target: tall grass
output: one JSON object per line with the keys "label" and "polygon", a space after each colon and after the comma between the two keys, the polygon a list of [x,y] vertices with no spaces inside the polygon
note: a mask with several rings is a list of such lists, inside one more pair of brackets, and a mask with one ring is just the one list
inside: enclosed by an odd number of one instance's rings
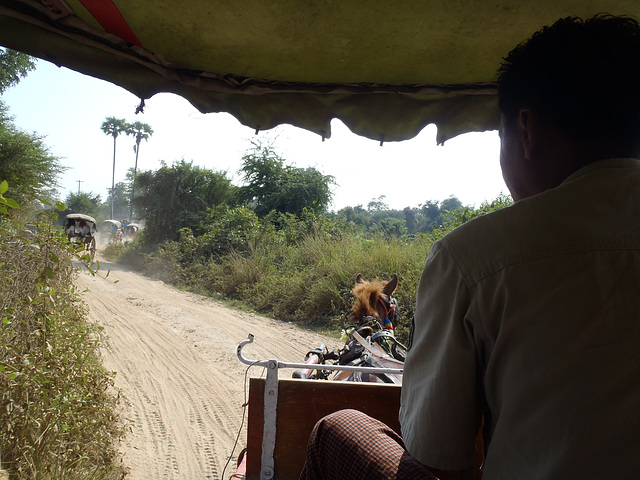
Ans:
{"label": "tall grass", "polygon": [[338,331],[344,326],[354,300],[351,291],[358,272],[368,279],[390,279],[394,273],[399,275],[399,286],[395,294],[399,307],[399,325],[395,333],[403,341],[407,340],[414,309],[418,282],[432,244],[455,227],[469,220],[511,204],[509,198],[501,197],[492,202],[484,204],[478,209],[465,208],[450,215],[452,220],[444,227],[427,234],[399,237],[391,237],[363,232],[346,223],[307,213],[300,217],[272,214],[262,220],[249,210],[241,208],[231,209],[218,208],[211,218],[205,234],[195,238],[188,229],[183,229],[179,241],[166,243],[151,254],[142,237],[129,246],[109,246],[107,254],[138,266],[146,273],[197,292],[235,299],[262,313],[308,326],[320,326]]}
{"label": "tall grass", "polygon": [[0,369],[0,468],[8,470],[12,479],[121,479],[127,473],[118,456],[117,447],[124,430],[118,416],[118,396],[113,384],[113,375],[102,368],[98,350],[104,341],[100,326],[87,322],[85,308],[73,284],[74,271],[65,239],[48,223],[39,224],[36,233],[26,232],[5,218],[0,218]]}
{"label": "tall grass", "polygon": [[[233,278],[238,271],[242,271],[247,263],[251,263],[262,274],[253,276],[257,281],[242,284],[242,288],[228,294],[237,294],[240,299],[262,311],[272,312],[277,317],[305,324],[322,324],[333,327],[337,330],[344,325],[353,302],[351,293],[356,274],[360,273],[366,278],[389,279],[396,272],[400,278],[400,286],[395,295],[399,302],[400,320],[399,332],[402,336],[412,316],[414,300],[412,293],[430,246],[427,242],[408,242],[395,239],[387,240],[381,237],[365,240],[350,236],[336,239],[310,235],[297,245],[286,248],[286,255],[280,255],[280,261],[276,262],[267,254],[260,257],[235,258],[232,262],[224,261],[210,266],[214,277]],[[260,263],[269,267],[260,271],[255,258],[261,258]]]}
{"label": "tall grass", "polygon": [[[368,279],[389,279],[396,272],[401,282],[394,296],[398,299],[400,315],[397,334],[406,341],[414,308],[416,287],[432,242],[428,236],[403,239],[387,239],[381,236],[366,239],[353,235],[335,236],[317,232],[304,235],[294,243],[286,243],[277,235],[247,247],[246,252],[230,251],[220,256],[184,261],[185,257],[194,257],[184,251],[195,248],[193,238],[183,237],[180,241],[167,243],[153,255],[147,255],[142,269],[145,273],[200,293],[211,295],[219,295],[236,300],[262,313],[310,327],[319,327],[337,332],[345,325],[354,299],[351,293],[358,272]],[[119,254],[122,259],[130,258],[136,246],[110,247],[112,255]]]}

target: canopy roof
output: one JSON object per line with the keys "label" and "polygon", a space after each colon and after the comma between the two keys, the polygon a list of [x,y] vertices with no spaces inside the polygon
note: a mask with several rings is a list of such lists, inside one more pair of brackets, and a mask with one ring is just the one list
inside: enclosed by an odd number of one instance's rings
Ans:
{"label": "canopy roof", "polygon": [[467,131],[497,129],[499,119],[494,78],[502,57],[515,45],[543,26],[569,14],[586,17],[602,11],[640,16],[640,3],[635,0],[538,0],[530,3],[519,0],[442,0],[393,2],[388,0],[325,0],[321,1],[279,0],[41,0],[0,0],[0,44],[121,86],[145,100],[158,92],[173,92],[186,98],[201,112],[229,112],[247,126],[260,131],[286,122],[330,138],[330,120],[340,118],[354,133],[385,142],[412,138],[429,122],[438,125],[438,143]]}
{"label": "canopy roof", "polygon": [[65,221],[75,220],[89,222],[95,224],[96,222],[94,218],[88,215],[76,213],[72,214],[69,214],[65,216]]}
{"label": "canopy roof", "polygon": [[107,219],[102,222],[101,226],[115,226],[119,228],[121,226],[121,222],[116,220],[111,219]]}

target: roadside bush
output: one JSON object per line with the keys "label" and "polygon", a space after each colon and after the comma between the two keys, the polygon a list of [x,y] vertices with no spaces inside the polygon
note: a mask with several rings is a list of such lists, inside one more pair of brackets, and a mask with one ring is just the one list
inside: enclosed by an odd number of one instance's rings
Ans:
{"label": "roadside bush", "polygon": [[126,265],[136,270],[141,270],[145,267],[145,263],[151,258],[151,254],[156,252],[157,248],[151,247],[146,238],[146,230],[142,228],[133,240],[127,241],[121,243],[114,241],[109,241],[102,251],[102,255],[106,260],[113,261]]}
{"label": "roadside bush", "polygon": [[14,479],[121,479],[127,474],[117,454],[117,445],[124,432],[117,413],[118,399],[113,382],[113,374],[104,370],[100,362],[99,349],[103,343],[102,328],[87,321],[85,308],[73,284],[74,273],[68,243],[50,222],[36,224],[36,231],[27,233],[21,226],[0,215],[0,373],[0,450],[2,466]]}
{"label": "roadside bush", "polygon": [[335,238],[319,235],[309,235],[295,245],[265,248],[258,254],[246,256],[230,255],[208,266],[207,282],[212,289],[239,300],[262,312],[267,312],[278,318],[306,325],[320,325],[338,330],[344,326],[353,302],[352,290],[356,275],[360,272],[366,279],[390,279],[395,272],[400,276],[400,284],[395,296],[399,302],[400,322],[397,333],[401,339],[406,340],[414,309],[416,288],[431,242],[425,237],[406,239],[387,239],[381,236],[368,240],[364,240],[351,236]]}
{"label": "roadside bush", "polygon": [[145,255],[144,272],[193,291],[236,300],[262,313],[304,325],[335,329],[336,333],[344,326],[354,301],[351,291],[358,273],[370,280],[377,278],[389,280],[395,272],[399,277],[399,287],[395,294],[399,308],[399,324],[395,333],[401,341],[407,341],[415,307],[415,294],[424,265],[432,244],[454,228],[472,219],[511,204],[510,198],[502,196],[491,202],[485,202],[477,209],[466,207],[448,213],[449,219],[444,226],[427,233],[401,235],[403,229],[395,228],[367,233],[341,215],[322,215],[306,210],[299,215],[272,212],[260,220],[250,209],[220,206],[210,210],[204,235],[194,236],[189,229],[181,229],[179,241],[165,243],[153,254]]}
{"label": "roadside bush", "polygon": [[258,244],[272,239],[275,232],[274,226],[269,220],[261,221],[253,211],[245,207],[230,208],[225,205],[210,210],[207,222],[205,234],[199,237],[193,255],[198,261],[205,263],[211,258],[218,259],[230,253],[245,255],[255,250]]}
{"label": "roadside bush", "polygon": [[289,213],[280,213],[272,212],[274,218],[273,222],[277,225],[278,232],[283,238],[285,245],[296,245],[302,243],[311,237],[317,237],[339,239],[351,230],[345,220],[337,217],[332,219],[305,208],[299,216]]}

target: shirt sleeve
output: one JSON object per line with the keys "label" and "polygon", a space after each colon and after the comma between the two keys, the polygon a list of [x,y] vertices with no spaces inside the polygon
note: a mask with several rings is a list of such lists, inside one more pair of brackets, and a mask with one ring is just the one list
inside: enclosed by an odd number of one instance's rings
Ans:
{"label": "shirt sleeve", "polygon": [[409,453],[423,464],[437,469],[450,470],[464,469],[472,466],[476,435],[479,427],[480,417],[478,405],[476,356],[472,325],[468,317],[472,296],[469,288],[454,259],[442,240],[433,245],[420,280],[417,293],[412,344],[405,361],[399,418],[404,442]]}

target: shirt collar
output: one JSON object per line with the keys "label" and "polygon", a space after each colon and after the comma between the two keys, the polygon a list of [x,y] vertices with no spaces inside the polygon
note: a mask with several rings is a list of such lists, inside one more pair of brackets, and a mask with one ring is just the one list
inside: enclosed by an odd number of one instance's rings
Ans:
{"label": "shirt collar", "polygon": [[591,173],[595,170],[606,168],[640,168],[640,159],[632,158],[610,158],[593,162],[579,169],[567,177],[562,183],[563,184],[570,182]]}

